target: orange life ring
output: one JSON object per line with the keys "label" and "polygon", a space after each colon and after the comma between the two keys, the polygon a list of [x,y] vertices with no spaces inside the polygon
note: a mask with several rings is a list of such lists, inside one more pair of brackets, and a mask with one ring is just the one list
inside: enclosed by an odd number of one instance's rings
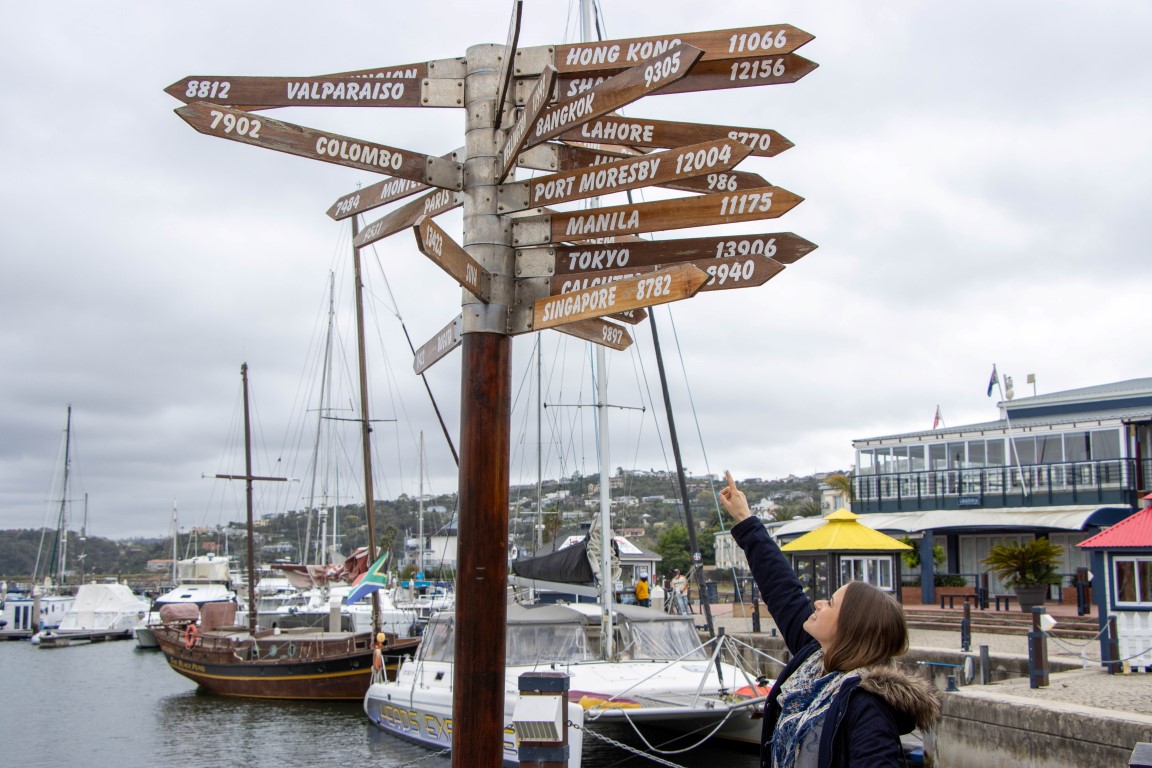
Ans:
{"label": "orange life ring", "polygon": [[186,648],[191,649],[195,646],[199,633],[197,625],[189,623],[186,628],[184,640]]}

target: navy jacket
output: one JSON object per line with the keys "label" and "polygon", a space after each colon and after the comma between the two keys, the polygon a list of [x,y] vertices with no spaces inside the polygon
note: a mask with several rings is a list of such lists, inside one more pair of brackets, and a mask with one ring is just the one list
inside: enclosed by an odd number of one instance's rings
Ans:
{"label": "navy jacket", "polygon": [[[918,727],[928,727],[939,717],[940,705],[936,693],[928,681],[908,675],[892,664],[865,669],[858,678],[845,682],[829,708],[821,734],[819,768],[879,768],[904,765],[900,736]],[[803,662],[819,649],[819,645],[802,627],[814,610],[792,568],[759,519],[752,516],[734,526],[731,532],[737,544],[744,550],[757,585],[778,628],[793,657],[776,680],[765,704],[760,762],[763,768],[771,767],[771,739],[781,710],[778,701],[781,686]]]}

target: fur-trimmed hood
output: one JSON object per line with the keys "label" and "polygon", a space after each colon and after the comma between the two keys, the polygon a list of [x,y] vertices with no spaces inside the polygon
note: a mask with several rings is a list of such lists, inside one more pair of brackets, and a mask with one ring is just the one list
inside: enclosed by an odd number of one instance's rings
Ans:
{"label": "fur-trimmed hood", "polygon": [[897,717],[906,722],[900,722],[902,731],[907,727],[907,732],[915,728],[929,728],[941,717],[941,703],[934,685],[924,678],[912,676],[894,664],[872,666],[861,670],[859,689],[877,696],[885,701],[893,710]]}

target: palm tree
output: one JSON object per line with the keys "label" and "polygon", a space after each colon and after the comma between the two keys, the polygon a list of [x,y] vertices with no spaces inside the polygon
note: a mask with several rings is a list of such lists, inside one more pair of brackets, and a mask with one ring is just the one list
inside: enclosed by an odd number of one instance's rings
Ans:
{"label": "palm tree", "polygon": [[829,488],[842,494],[848,500],[849,504],[854,501],[854,488],[852,478],[843,474],[836,474],[826,477],[824,482]]}

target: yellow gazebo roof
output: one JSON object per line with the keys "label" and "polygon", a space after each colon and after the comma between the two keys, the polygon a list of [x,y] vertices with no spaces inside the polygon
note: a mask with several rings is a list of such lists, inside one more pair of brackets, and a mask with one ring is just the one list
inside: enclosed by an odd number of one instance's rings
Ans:
{"label": "yellow gazebo roof", "polygon": [[781,550],[790,552],[829,551],[887,551],[894,552],[911,550],[912,547],[858,522],[859,516],[845,509],[840,509],[824,517],[827,523],[782,546]]}

